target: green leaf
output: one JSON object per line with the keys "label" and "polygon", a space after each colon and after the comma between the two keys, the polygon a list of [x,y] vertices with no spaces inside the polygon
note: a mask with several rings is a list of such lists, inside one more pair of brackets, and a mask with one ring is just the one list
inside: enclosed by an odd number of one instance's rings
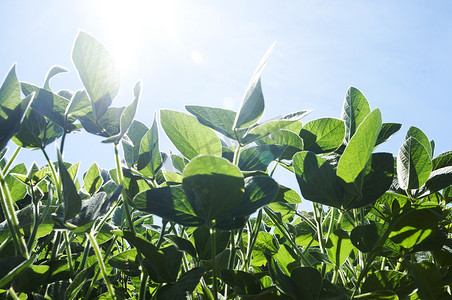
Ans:
{"label": "green leaf", "polygon": [[452,150],[443,153],[439,155],[432,160],[432,169],[433,171],[438,169],[450,166],[452,166]]}
{"label": "green leaf", "polygon": [[326,246],[329,258],[332,263],[339,267],[343,264],[353,249],[353,245],[347,232],[340,228],[334,231],[330,236],[327,242]]}
{"label": "green leaf", "polygon": [[301,198],[297,192],[289,188],[282,185],[279,185],[279,190],[278,194],[275,199],[275,201],[286,203],[293,204],[301,203],[302,202]]}
{"label": "green leaf", "polygon": [[90,100],[88,95],[85,90],[79,90],[75,92],[75,93],[71,98],[70,102],[68,106],[65,114],[70,115],[75,117],[79,117],[84,116],[88,114],[92,114],[92,108]]}
{"label": "green leaf", "polygon": [[199,155],[205,154],[221,156],[222,151],[220,139],[218,137],[211,129],[199,123],[196,118],[180,112],[168,110],[163,110],[160,112],[161,124],[163,129],[168,137],[174,145],[187,159],[191,159]]}
{"label": "green leaf", "polygon": [[87,192],[91,195],[93,195],[99,190],[102,185],[103,181],[101,176],[100,175],[99,166],[95,163],[93,163],[87,172],[84,177],[84,187]]}
{"label": "green leaf", "polygon": [[120,85],[120,76],[112,57],[105,47],[90,35],[80,30],[75,41],[72,53],[72,59],[77,70],[80,78],[84,85],[92,103],[93,115],[95,120],[99,120],[104,115],[119,91]]}
{"label": "green leaf", "polygon": [[156,118],[154,118],[154,121],[151,127],[141,140],[139,155],[137,163],[137,168],[142,174],[151,178],[155,178],[156,174],[162,165],[162,159],[159,148],[159,138],[157,125]]}
{"label": "green leaf", "polygon": [[192,294],[199,282],[201,278],[205,272],[205,269],[201,267],[196,267],[192,269],[180,275],[180,276],[175,284],[168,284],[158,289],[157,294],[157,299],[166,300],[181,299],[185,299],[187,295]]}
{"label": "green leaf", "polygon": [[233,129],[234,120],[236,116],[235,112],[230,110],[219,108],[206,107],[202,106],[190,105],[186,105],[185,107],[187,111],[194,115],[198,120],[202,124],[211,128],[221,133],[227,137],[231,139],[236,139]]}
{"label": "green leaf", "polygon": [[425,183],[429,177],[432,170],[432,163],[427,149],[414,137],[409,137],[400,148],[397,159],[397,176],[400,187],[405,190],[410,189],[417,189]]}
{"label": "green leaf", "polygon": [[165,233],[164,238],[172,243],[181,251],[183,251],[187,253],[192,257],[196,257],[196,250],[191,241],[185,239],[174,234],[166,234]]}
{"label": "green leaf", "polygon": [[122,112],[120,117],[119,128],[119,132],[115,135],[108,138],[102,141],[104,143],[111,143],[118,144],[126,133],[132,123],[135,116],[141,91],[141,81],[139,81],[135,84],[134,91],[134,98],[131,104],[124,108]]}
{"label": "green leaf", "polygon": [[46,117],[68,131],[74,131],[77,127],[73,123],[76,119],[69,120],[66,115],[66,111],[69,104],[69,100],[54,93],[48,90],[40,88],[34,85],[26,83],[21,83],[21,88],[24,94],[28,95],[34,92],[35,93],[35,97],[31,105],[32,108],[37,112]]}
{"label": "green leaf", "polygon": [[260,145],[243,150],[240,154],[239,165],[240,170],[245,171],[249,171],[266,170],[269,164],[283,154],[286,149],[286,146],[276,145]]}
{"label": "green leaf", "polygon": [[229,212],[216,221],[216,228],[227,229],[237,229],[242,228],[246,219],[247,218],[261,207],[269,204],[275,200],[279,190],[279,186],[273,178],[266,176],[253,176],[245,179],[245,190],[244,195],[240,203],[237,205]]}
{"label": "green leaf", "polygon": [[[212,250],[211,245],[212,241],[212,237],[210,229],[206,226],[202,226],[197,228],[193,233],[194,242],[197,254],[198,259],[207,260],[212,260]],[[225,250],[230,238],[230,234],[228,231],[216,230],[215,231],[216,255],[219,254]]]}
{"label": "green leaf", "polygon": [[133,200],[134,206],[139,210],[149,213],[156,214],[164,219],[172,221],[185,226],[200,226],[205,224],[204,218],[198,215],[197,211],[193,208],[192,203],[196,197],[193,191],[187,190],[179,186],[172,186],[170,187],[165,187],[148,190],[137,194]]}
{"label": "green leaf", "polygon": [[403,124],[395,123],[383,123],[375,146],[376,146],[388,140],[393,135],[401,129],[402,125]]}
{"label": "green leaf", "polygon": [[182,157],[171,153],[171,159],[173,167],[179,171],[182,172],[186,165],[189,161],[186,159]]}
{"label": "green leaf", "polygon": [[285,127],[284,128],[285,130],[289,130],[297,134],[299,134],[301,130],[303,127],[303,123],[300,121],[296,121]]}
{"label": "green leaf", "polygon": [[233,288],[235,293],[239,296],[247,296],[256,295],[260,293],[262,288],[259,280],[253,275],[239,270],[235,270],[223,269],[220,274],[221,279],[227,284]]}
{"label": "green leaf", "polygon": [[270,255],[266,254],[267,264],[272,280],[285,294],[292,296],[292,299],[301,299],[300,292],[298,288],[298,284],[290,277],[283,273],[279,266]]}
{"label": "green leaf", "polygon": [[292,160],[294,154],[298,152],[303,150],[304,146],[303,141],[298,134],[296,134],[293,132],[285,129],[281,129],[271,135],[271,138],[274,140],[275,144],[285,146],[286,148],[284,152],[281,156],[281,160],[282,159]]}
{"label": "green leaf", "polygon": [[304,125],[299,134],[303,140],[304,146],[304,150],[311,151],[315,153],[327,153],[333,151],[339,147],[342,143],[344,139],[345,131],[345,126],[344,121],[338,119],[330,118],[321,118],[309,122]]}
{"label": "green leaf", "polygon": [[392,270],[378,270],[373,272],[367,277],[362,286],[362,292],[366,293],[386,290],[390,290],[398,294],[401,298],[408,296],[415,288],[412,280],[408,275],[401,272],[396,271]]}
{"label": "green leaf", "polygon": [[362,196],[358,202],[351,204],[347,207],[359,208],[371,204],[384,194],[390,187],[393,181],[394,169],[394,159],[391,153],[373,153],[367,165],[362,185]]}
{"label": "green leaf", "polygon": [[54,141],[58,138],[63,134],[63,129],[58,125],[53,122],[48,120],[43,116],[37,112],[31,109],[27,114],[23,120],[22,125],[18,133],[13,137],[13,141],[18,145],[22,147],[36,149],[43,148]]}
{"label": "green leaf", "polygon": [[392,241],[405,248],[409,249],[422,242],[422,241],[436,233],[438,227],[438,223],[442,217],[439,208],[423,208],[419,209],[412,209],[404,213],[393,220],[392,230],[389,237]]}
{"label": "green leaf", "polygon": [[302,194],[305,199],[315,202],[339,208],[341,208],[344,191],[338,180],[334,170],[332,166],[322,158],[309,151],[303,151],[294,155],[293,160],[293,165],[297,180]]}
{"label": "green leaf", "polygon": [[314,268],[310,267],[301,267],[294,269],[291,273],[291,278],[297,285],[300,292],[302,296],[301,299],[317,299],[319,298],[323,283],[322,276],[318,270]]}
{"label": "green leaf", "polygon": [[272,134],[279,130],[298,122],[302,118],[307,115],[312,111],[310,110],[302,110],[279,117],[256,125],[252,127],[243,133],[238,132],[239,136],[239,141],[244,145],[248,144]]}
{"label": "green leaf", "polygon": [[34,96],[32,93],[22,100],[20,98],[20,85],[16,77],[15,66],[12,66],[0,88],[0,150],[3,150],[8,142],[19,130],[23,119]]}
{"label": "green leaf", "polygon": [[345,96],[344,104],[342,114],[342,118],[345,122],[345,139],[348,143],[351,139],[360,124],[370,112],[370,107],[368,102],[364,95],[357,89],[353,87],[350,87],[347,92]]}
{"label": "green leaf", "polygon": [[95,272],[97,264],[97,261],[96,263],[87,268],[80,271],[77,274],[73,280],[68,287],[67,287],[65,296],[69,299],[73,299],[82,288],[87,283],[95,276]]}
{"label": "green leaf", "polygon": [[14,280],[13,287],[14,290],[19,293],[30,293],[39,291],[49,275],[50,271],[49,266],[45,265],[31,265],[20,273]]}
{"label": "green leaf", "polygon": [[[137,249],[137,251],[143,255],[146,259],[144,265],[151,279],[156,282],[173,282],[176,280],[174,272],[174,266],[180,265],[182,255],[176,255],[173,245],[164,249],[171,248],[168,250],[160,250],[142,236],[128,231],[114,231],[113,233],[118,236],[124,238]],[[169,255],[165,255],[166,251]]]}
{"label": "green leaf", "polygon": [[16,256],[5,258],[0,260],[0,288],[4,288],[14,280],[22,271],[30,266],[36,259],[36,255],[34,255],[27,260],[20,256]]}
{"label": "green leaf", "polygon": [[263,96],[262,91],[260,78],[264,68],[270,56],[274,46],[274,43],[263,57],[258,66],[252,77],[250,82],[247,88],[240,107],[233,124],[233,129],[245,128],[249,127],[257,122],[263,114],[265,105]]}
{"label": "green leaf", "polygon": [[63,162],[60,152],[58,150],[58,170],[61,178],[62,192],[64,207],[63,221],[73,218],[80,212],[82,205],[81,200],[76,188],[73,180],[67,170]]}
{"label": "green leaf", "polygon": [[128,276],[136,277],[141,275],[140,266],[139,262],[137,262],[137,254],[138,254],[136,249],[130,249],[113,256],[109,258],[108,262],[111,266],[120,270]]}
{"label": "green leaf", "polygon": [[198,156],[191,161],[185,168],[183,174],[183,188],[194,190],[196,194],[196,203],[194,206],[198,216],[202,217],[208,224],[212,221],[220,218],[225,214],[229,212],[241,202],[244,192],[244,182],[243,175],[237,167],[225,159],[220,157],[212,156]]}
{"label": "green leaf", "polygon": [[[370,158],[378,136],[381,126],[381,114],[379,109],[375,109],[364,119],[349,142],[342,155],[339,161],[337,169],[337,176],[341,177],[346,183],[354,183],[358,176],[365,168]],[[356,184],[359,186],[362,183],[358,181]]]}
{"label": "green leaf", "polygon": [[382,224],[374,223],[362,225],[356,227],[352,230],[350,235],[350,239],[353,245],[361,251],[361,252],[366,253],[373,251],[379,240],[382,235],[383,235],[384,227]]}
{"label": "green leaf", "polygon": [[62,73],[68,72],[70,71],[65,68],[60,66],[53,66],[48,72],[45,79],[44,84],[44,89],[51,91],[50,86],[49,84],[51,79],[55,76]]}
{"label": "green leaf", "polygon": [[446,188],[452,184],[452,166],[441,168],[436,170],[431,173],[430,176],[423,186],[419,190],[416,194],[416,198],[425,197],[436,192]]}
{"label": "green leaf", "polygon": [[436,265],[427,261],[422,262],[408,265],[411,274],[414,278],[415,283],[418,288],[417,294],[422,298],[420,299],[426,299],[430,300],[439,299],[443,289],[443,285],[441,275]]}
{"label": "green leaf", "polygon": [[65,220],[59,216],[51,216],[58,222],[63,226],[63,228],[69,229],[76,233],[79,233],[89,231],[94,222],[105,215],[108,211],[112,203],[118,200],[122,190],[122,186],[118,186],[114,192],[108,197],[105,192],[101,192],[94,194],[91,198],[82,201],[80,211],[77,215],[72,218]]}
{"label": "green leaf", "polygon": [[129,168],[136,164],[138,160],[139,156],[140,146],[142,139],[149,130],[146,125],[138,121],[134,120],[130,126],[127,132],[127,137],[130,142],[122,141],[122,145],[124,154],[124,158]]}
{"label": "green leaf", "polygon": [[424,146],[430,156],[431,159],[433,155],[433,151],[432,146],[428,138],[423,131],[414,126],[411,126],[408,130],[408,131],[405,138],[406,141],[410,136],[414,138]]}
{"label": "green leaf", "polygon": [[399,300],[399,298],[395,292],[388,290],[383,290],[381,291],[373,292],[361,294],[354,297],[353,299],[362,300]]}

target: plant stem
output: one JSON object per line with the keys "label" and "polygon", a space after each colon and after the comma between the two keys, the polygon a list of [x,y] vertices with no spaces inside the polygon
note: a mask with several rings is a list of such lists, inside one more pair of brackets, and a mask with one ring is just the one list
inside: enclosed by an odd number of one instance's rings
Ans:
{"label": "plant stem", "polygon": [[326,252],[323,233],[322,222],[321,217],[322,219],[321,213],[317,204],[313,202],[312,204],[316,223],[317,227],[318,240],[321,252],[323,253],[327,253]]}
{"label": "plant stem", "polygon": [[312,267],[311,263],[307,260],[303,252],[301,252],[298,246],[291,236],[288,232],[288,231],[278,220],[278,219],[273,211],[267,206],[264,209],[267,215],[272,221],[275,225],[287,239],[288,240],[292,247],[296,252],[298,256],[302,262],[304,266],[307,266]]}
{"label": "plant stem", "polygon": [[105,264],[102,257],[100,249],[95,238],[92,234],[91,232],[87,232],[86,234],[90,241],[93,248],[95,252],[96,257],[98,261],[101,272],[107,286],[108,291],[111,299],[116,299],[114,291],[112,286],[108,278],[108,276]]}
{"label": "plant stem", "polygon": [[12,164],[19,153],[21,150],[23,148],[18,146],[15,150],[13,154],[3,169],[4,174],[8,174],[9,172],[9,170]]}
{"label": "plant stem", "polygon": [[64,233],[64,238],[66,246],[66,252],[68,260],[69,270],[71,279],[74,275],[74,265],[72,260],[72,256],[70,246],[69,233],[70,232],[66,231]]}
{"label": "plant stem", "polygon": [[123,186],[122,193],[123,203],[126,215],[127,222],[129,227],[129,230],[133,233],[135,233],[135,231],[131,216],[131,211],[130,213],[129,205],[127,199],[127,194],[124,183],[124,178],[121,165],[120,162],[120,158],[119,154],[118,145],[117,143],[114,144],[115,156],[116,165],[118,180],[119,184]]}
{"label": "plant stem", "polygon": [[25,240],[22,235],[20,231],[19,222],[17,217],[15,213],[14,203],[4,177],[2,170],[0,168],[0,179],[1,199],[1,203],[6,220],[16,249],[28,260],[29,256]]}
{"label": "plant stem", "polygon": [[218,300],[218,287],[217,276],[216,257],[216,243],[215,228],[210,228],[211,247],[212,263],[212,267],[213,287],[213,294],[214,300]]}
{"label": "plant stem", "polygon": [[51,170],[52,179],[54,182],[55,187],[57,191],[58,200],[59,202],[61,201],[62,203],[63,199],[61,189],[60,182],[58,179],[58,177],[54,166],[46,152],[44,148],[41,148],[41,150],[46,159],[47,162]]}
{"label": "plant stem", "polygon": [[239,142],[238,145],[237,145],[234,153],[233,162],[234,165],[238,166],[240,154],[241,146]]}

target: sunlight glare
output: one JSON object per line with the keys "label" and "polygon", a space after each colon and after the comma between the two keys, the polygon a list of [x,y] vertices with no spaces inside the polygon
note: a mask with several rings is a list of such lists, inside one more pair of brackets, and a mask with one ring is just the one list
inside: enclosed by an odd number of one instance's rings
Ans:
{"label": "sunlight glare", "polygon": [[197,63],[198,64],[202,63],[203,59],[203,58],[200,52],[198,51],[193,50],[192,52],[191,50],[191,55],[190,55],[193,62]]}
{"label": "sunlight glare", "polygon": [[180,34],[180,12],[174,3],[165,1],[155,1],[137,0],[133,1],[103,0],[98,0],[93,2],[96,6],[95,13],[95,17],[101,25],[104,33],[108,41],[108,48],[113,56],[122,75],[124,75],[138,64],[136,58],[145,45],[148,40],[154,38],[163,40],[174,43],[178,41]]}

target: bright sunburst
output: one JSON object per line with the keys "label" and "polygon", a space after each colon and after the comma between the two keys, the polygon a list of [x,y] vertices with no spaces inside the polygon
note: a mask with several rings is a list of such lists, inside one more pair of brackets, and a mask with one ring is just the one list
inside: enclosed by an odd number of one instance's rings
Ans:
{"label": "bright sunburst", "polygon": [[168,42],[177,42],[180,34],[180,20],[181,14],[176,4],[168,1],[144,1],[146,0],[128,1],[97,0],[92,2],[96,7],[95,12],[106,38],[109,42],[108,48],[111,52],[122,74],[127,73],[128,69],[137,64],[136,57],[143,47],[147,38],[162,39]]}

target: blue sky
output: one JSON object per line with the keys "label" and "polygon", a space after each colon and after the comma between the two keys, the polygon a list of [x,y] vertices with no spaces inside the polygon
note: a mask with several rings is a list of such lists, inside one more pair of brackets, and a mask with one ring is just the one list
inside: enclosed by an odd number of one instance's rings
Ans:
{"label": "blue sky", "polygon": [[[420,127],[436,144],[436,154],[452,149],[449,121],[452,110],[452,87],[450,74],[452,67],[452,1],[206,1],[11,1],[0,1],[0,76],[3,80],[11,66],[16,63],[19,80],[41,85],[48,70],[52,65],[60,65],[69,69],[70,73],[59,75],[50,83],[54,90],[66,88],[74,90],[83,87],[71,61],[72,46],[79,28],[93,35],[110,49],[121,67],[122,89],[113,105],[124,105],[132,101],[132,86],[138,79],[143,80],[143,91],[136,118],[150,126],[155,112],[162,108],[184,111],[185,103],[237,109],[250,78],[260,59],[273,42],[278,42],[262,77],[262,83],[266,104],[265,119],[303,109],[314,109],[305,121],[322,117],[340,117],[344,95],[350,85],[362,90],[373,108],[380,107],[384,122],[398,122],[403,124],[403,129],[379,150],[396,154],[410,125]],[[83,133],[68,137],[65,158],[72,162],[82,161],[81,171],[86,171],[93,161],[106,168],[112,168],[114,164],[112,146],[99,143],[102,139]],[[42,163],[41,153],[34,151],[22,151],[18,159],[29,165],[34,160]],[[162,141],[161,151],[173,148],[167,141]],[[295,182],[284,174],[280,174],[281,181]],[[47,149],[54,156],[54,144]]]}

